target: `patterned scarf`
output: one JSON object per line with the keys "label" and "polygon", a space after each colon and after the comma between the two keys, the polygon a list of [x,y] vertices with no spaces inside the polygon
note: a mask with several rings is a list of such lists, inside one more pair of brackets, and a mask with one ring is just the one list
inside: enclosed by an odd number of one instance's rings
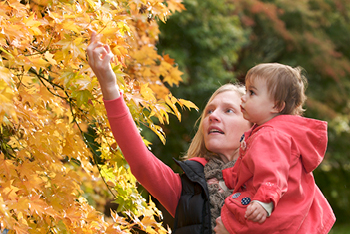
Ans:
{"label": "patterned scarf", "polygon": [[237,160],[231,161],[225,164],[222,160],[214,157],[212,157],[204,167],[204,171],[205,177],[207,181],[214,178],[218,180],[220,183],[208,184],[209,196],[211,219],[212,233],[215,234],[213,230],[216,225],[216,219],[220,216],[222,207],[224,203],[225,198],[232,194],[233,190],[229,190],[225,185],[222,174],[222,170],[228,168],[233,167],[236,161]]}

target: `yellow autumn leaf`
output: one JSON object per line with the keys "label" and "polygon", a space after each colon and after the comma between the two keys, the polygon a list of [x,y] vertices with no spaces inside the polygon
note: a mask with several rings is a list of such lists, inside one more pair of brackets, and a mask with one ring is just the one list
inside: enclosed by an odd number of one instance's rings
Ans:
{"label": "yellow autumn leaf", "polygon": [[14,123],[18,123],[18,120],[16,110],[14,106],[13,105],[13,100],[14,94],[13,90],[9,88],[9,86],[5,82],[4,80],[0,80],[0,104],[1,102],[0,109],[0,122],[4,121],[3,120],[2,116],[7,115]]}
{"label": "yellow autumn leaf", "polygon": [[52,65],[56,65],[57,63],[55,59],[53,59],[54,54],[52,54],[48,51],[46,51],[44,55],[45,59]]}
{"label": "yellow autumn leaf", "polygon": [[16,187],[12,185],[14,181],[14,179],[11,180],[9,180],[4,183],[2,183],[0,190],[0,192],[4,198],[8,198],[8,199],[12,200],[16,199],[17,195],[16,192],[20,190]]}
{"label": "yellow autumn leaf", "polygon": [[177,99],[170,94],[165,97],[165,99],[166,103],[170,106],[173,111],[173,112],[180,122],[181,122],[181,115],[177,108],[175,104],[178,102]]}
{"label": "yellow autumn leaf", "polygon": [[143,45],[140,50],[136,51],[133,52],[131,56],[138,62],[141,64],[148,65],[150,65],[155,64],[155,60],[158,56],[153,46],[147,45]]}
{"label": "yellow autumn leaf", "polygon": [[28,229],[30,228],[26,225],[22,225],[24,224],[20,225],[17,221],[16,225],[13,226],[14,231],[15,229],[16,234],[29,234]]}
{"label": "yellow autumn leaf", "polygon": [[34,35],[38,35],[42,34],[41,30],[39,28],[42,24],[43,23],[35,19],[36,17],[34,13],[28,17],[23,19],[23,23],[25,24],[29,31],[33,33]]}
{"label": "yellow autumn leaf", "polygon": [[178,103],[182,106],[181,107],[185,106],[186,107],[190,110],[192,108],[196,110],[197,111],[199,111],[199,109],[193,102],[186,100],[182,99],[178,99]]}
{"label": "yellow autumn leaf", "polygon": [[0,50],[10,57],[10,58],[14,58],[14,56],[10,53],[7,51],[6,51],[1,45]]}
{"label": "yellow autumn leaf", "polygon": [[140,89],[140,93],[145,100],[151,102],[155,102],[156,100],[155,95],[154,97],[154,93],[152,89],[148,87],[148,83],[144,84],[142,84]]}
{"label": "yellow autumn leaf", "polygon": [[117,24],[117,26],[122,34],[123,37],[124,35],[124,33],[128,33],[130,32],[130,28],[129,27],[125,22],[121,21],[120,20]]}
{"label": "yellow autumn leaf", "polygon": [[35,67],[37,71],[41,68],[44,68],[50,63],[46,61],[41,57],[39,56],[33,56],[28,58],[30,62],[31,62],[33,67]]}
{"label": "yellow autumn leaf", "polygon": [[66,30],[72,31],[78,33],[80,33],[81,30],[77,27],[77,25],[72,22],[74,21],[66,20],[62,23],[62,28]]}
{"label": "yellow autumn leaf", "polygon": [[27,211],[25,210],[29,209],[29,202],[30,200],[26,197],[19,197],[18,201],[17,202],[12,204],[12,205],[8,207],[11,208],[17,213],[21,212],[22,211]]}
{"label": "yellow autumn leaf", "polygon": [[178,86],[180,84],[178,83],[182,81],[181,75],[184,73],[182,72],[176,67],[172,67],[169,71],[169,74],[164,77],[164,82],[166,82],[171,86],[175,85],[174,84]]}
{"label": "yellow autumn leaf", "polygon": [[186,10],[185,6],[181,3],[183,1],[179,0],[171,0],[167,1],[167,4],[170,11],[174,13],[176,11],[182,12],[180,11],[185,10]]}
{"label": "yellow autumn leaf", "polygon": [[158,84],[149,84],[149,86],[153,91],[156,95],[158,100],[159,99],[165,99],[165,98],[170,92],[168,88],[162,84],[156,83]]}
{"label": "yellow autumn leaf", "polygon": [[105,36],[101,39],[103,40],[107,40],[105,39],[119,36],[121,35],[118,35],[119,33],[119,28],[114,25],[109,25],[109,27],[106,27],[102,29],[102,31],[98,32],[102,35],[103,35]]}
{"label": "yellow autumn leaf", "polygon": [[13,100],[14,94],[12,90],[4,80],[0,80],[0,103],[4,104],[7,103],[13,103]]}
{"label": "yellow autumn leaf", "polygon": [[111,212],[111,217],[112,217],[114,222],[118,224],[124,225],[128,225],[129,224],[124,217],[119,216],[117,212],[114,212],[112,209]]}
{"label": "yellow autumn leaf", "polygon": [[152,224],[153,226],[156,222],[153,216],[145,216],[141,221],[142,224],[147,227],[146,230],[147,231],[152,231],[150,230],[155,231],[153,230],[152,229]]}
{"label": "yellow autumn leaf", "polygon": [[163,129],[159,126],[152,123],[152,124],[149,125],[150,129],[155,133],[162,142],[164,145],[166,140],[165,137],[165,132],[164,134]]}
{"label": "yellow autumn leaf", "polygon": [[90,7],[94,7],[96,5],[95,1],[90,0],[86,0],[86,1],[89,5]]}

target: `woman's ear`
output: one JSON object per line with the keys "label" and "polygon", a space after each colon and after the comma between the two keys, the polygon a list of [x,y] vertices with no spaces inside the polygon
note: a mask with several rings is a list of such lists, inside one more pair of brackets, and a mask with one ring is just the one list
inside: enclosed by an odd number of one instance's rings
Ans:
{"label": "woman's ear", "polygon": [[276,103],[274,107],[273,108],[273,113],[279,114],[278,113],[282,112],[285,107],[285,102],[280,102],[282,103]]}

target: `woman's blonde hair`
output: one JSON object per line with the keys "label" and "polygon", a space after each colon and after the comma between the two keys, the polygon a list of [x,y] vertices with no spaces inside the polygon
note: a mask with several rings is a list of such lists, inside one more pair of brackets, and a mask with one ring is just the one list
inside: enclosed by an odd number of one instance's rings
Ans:
{"label": "woman's blonde hair", "polygon": [[[293,68],[290,66],[277,63],[262,63],[251,68],[247,73],[245,80],[251,83],[256,79],[262,79],[266,81],[267,85],[267,89],[276,104],[275,106],[280,110],[279,114],[296,115],[302,115],[305,110],[303,109],[303,105],[306,99],[305,91],[307,84],[307,80],[303,73],[304,70],[300,67]],[[283,104],[284,108],[282,110]]]}
{"label": "woman's blonde hair", "polygon": [[212,95],[206,105],[201,115],[196,122],[196,126],[199,120],[199,125],[196,133],[192,141],[186,154],[183,158],[186,159],[196,157],[203,157],[207,159],[211,157],[216,156],[214,153],[210,152],[206,149],[204,141],[204,137],[202,129],[203,121],[205,115],[205,111],[209,103],[219,94],[225,92],[235,92],[242,97],[245,93],[245,87],[241,84],[236,83],[238,84],[227,84],[223,85],[216,90]]}

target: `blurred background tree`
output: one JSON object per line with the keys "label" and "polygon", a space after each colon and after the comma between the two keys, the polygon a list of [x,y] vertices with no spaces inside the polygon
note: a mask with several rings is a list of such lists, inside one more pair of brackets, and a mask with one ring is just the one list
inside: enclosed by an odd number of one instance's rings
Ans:
{"label": "blurred background tree", "polygon": [[[316,181],[320,188],[331,204],[337,217],[337,224],[345,223],[350,215],[349,203],[350,193],[350,130],[349,125],[350,109],[350,46],[350,2],[345,0],[319,0],[307,1],[267,0],[263,1],[257,0],[184,0],[186,11],[174,15],[164,24],[160,23],[160,40],[157,46],[160,53],[168,53],[179,65],[179,69],[184,72],[183,78],[185,82],[178,88],[169,88],[174,95],[193,101],[202,110],[207,100],[213,91],[222,84],[229,82],[242,82],[247,71],[256,64],[266,62],[274,62],[303,67],[307,73],[308,82],[306,112],[304,116],[329,121],[329,143],[325,159],[321,165],[314,173]],[[176,170],[172,157],[178,158],[184,155],[194,134],[193,127],[200,114],[194,111],[183,113],[184,122],[170,121],[170,126],[164,126],[164,130],[167,134],[166,147],[154,138],[152,149],[154,153]]]}

